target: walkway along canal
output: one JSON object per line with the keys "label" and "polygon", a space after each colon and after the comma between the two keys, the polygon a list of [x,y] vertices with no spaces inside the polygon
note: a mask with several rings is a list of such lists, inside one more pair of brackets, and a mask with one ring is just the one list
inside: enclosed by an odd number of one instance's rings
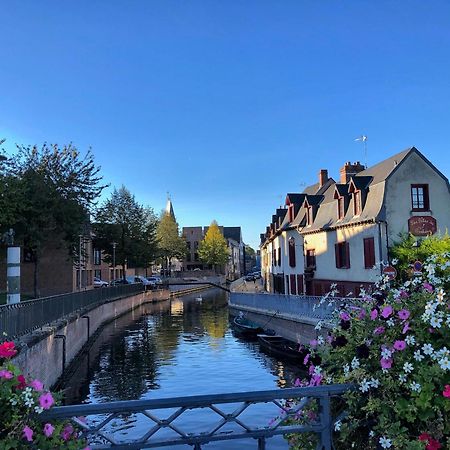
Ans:
{"label": "walkway along canal", "polygon": [[[234,336],[230,327],[226,293],[217,289],[210,290],[154,304],[145,304],[118,318],[104,327],[88,351],[78,358],[75,367],[60,387],[65,389],[66,404],[91,403],[95,404],[120,400],[139,400],[222,393],[270,390],[293,386],[295,379],[302,376],[300,369],[292,364],[278,360],[261,352],[257,343],[244,341]],[[140,430],[143,435],[152,423],[148,418],[141,414],[131,414],[108,423],[107,431],[120,440],[126,440],[134,436],[128,434],[133,426],[133,433]],[[241,416],[252,421],[261,421],[268,423],[280,412],[273,404],[256,404]],[[193,411],[191,415],[180,417],[178,424],[192,430],[209,420],[213,412],[209,408]],[[256,442],[252,439],[211,443],[201,446],[206,449],[256,449]],[[289,445],[279,436],[268,440],[268,449],[286,449]],[[158,437],[170,434],[171,430],[158,430]]]}

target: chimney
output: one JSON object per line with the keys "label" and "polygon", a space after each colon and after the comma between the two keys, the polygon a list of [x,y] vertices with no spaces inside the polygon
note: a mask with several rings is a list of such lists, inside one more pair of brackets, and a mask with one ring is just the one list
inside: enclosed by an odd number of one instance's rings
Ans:
{"label": "chimney", "polygon": [[319,184],[321,188],[328,180],[328,173],[327,169],[321,169],[319,173]]}
{"label": "chimney", "polygon": [[357,162],[352,164],[349,160],[340,170],[340,182],[341,184],[345,184],[349,182],[350,177],[366,169],[365,168],[358,160]]}

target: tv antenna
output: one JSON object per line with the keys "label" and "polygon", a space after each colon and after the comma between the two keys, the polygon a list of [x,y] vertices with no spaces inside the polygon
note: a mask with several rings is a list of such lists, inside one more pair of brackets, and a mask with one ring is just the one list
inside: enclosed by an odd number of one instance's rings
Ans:
{"label": "tv antenna", "polygon": [[364,154],[365,168],[367,168],[368,167],[367,162],[367,143],[368,137],[365,135],[361,135],[361,136],[355,139],[355,141],[359,141],[363,143],[364,147]]}

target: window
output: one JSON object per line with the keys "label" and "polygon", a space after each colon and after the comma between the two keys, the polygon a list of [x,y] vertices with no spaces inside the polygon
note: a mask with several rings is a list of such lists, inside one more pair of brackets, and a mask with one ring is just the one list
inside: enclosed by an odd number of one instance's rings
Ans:
{"label": "window", "polygon": [[289,277],[287,274],[285,277],[286,280],[285,289],[286,294],[289,294],[290,290],[289,292]]}
{"label": "window", "polygon": [[272,266],[277,265],[276,256],[276,249],[272,249]]}
{"label": "window", "polygon": [[199,261],[199,257],[198,253],[195,253],[194,255],[194,259],[195,261]]}
{"label": "window", "polygon": [[294,219],[294,205],[292,204],[290,205],[289,206],[289,220],[291,223]]}
{"label": "window", "polygon": [[186,260],[187,262],[191,262],[191,255],[189,252],[186,256]]}
{"label": "window", "polygon": [[346,269],[350,268],[350,260],[349,243],[347,242],[343,242],[341,243],[336,243],[335,246],[335,251],[336,267],[339,268]]}
{"label": "window", "polygon": [[364,263],[365,269],[372,269],[375,264],[375,252],[374,239],[373,237],[371,238],[366,238],[363,240],[364,246]]}
{"label": "window", "polygon": [[429,211],[429,198],[428,185],[411,184],[411,189],[412,211]]}
{"label": "window", "polygon": [[295,267],[296,265],[295,245],[295,239],[291,237],[289,240],[289,263],[290,267]]}
{"label": "window", "polygon": [[339,197],[338,200],[338,219],[340,220],[344,218],[345,214],[345,210],[344,197]]}
{"label": "window", "polygon": [[278,265],[281,266],[281,247],[279,247],[278,250]]}
{"label": "window", "polygon": [[101,269],[95,269],[94,272],[94,277],[101,279]]}
{"label": "window", "polygon": [[311,206],[310,206],[305,209],[307,209],[306,214],[306,221],[308,226],[313,224],[313,211]]}
{"label": "window", "polygon": [[361,191],[356,191],[353,193],[354,201],[354,215],[357,216],[361,214]]}
{"label": "window", "polygon": [[313,249],[311,249],[306,251],[306,264],[307,268],[314,268],[316,267],[316,263],[315,250]]}
{"label": "window", "polygon": [[100,265],[101,263],[101,250],[99,249],[94,249],[94,265]]}
{"label": "window", "polygon": [[290,274],[290,293],[293,295],[297,295],[297,288],[296,279],[296,275],[292,274],[291,276]]}

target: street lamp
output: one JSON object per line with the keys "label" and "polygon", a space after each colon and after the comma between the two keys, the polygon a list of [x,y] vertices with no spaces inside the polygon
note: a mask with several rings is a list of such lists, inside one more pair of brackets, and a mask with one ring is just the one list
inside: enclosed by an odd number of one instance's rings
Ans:
{"label": "street lamp", "polygon": [[82,242],[83,236],[81,233],[79,236],[79,275],[78,286],[80,292],[82,289]]}
{"label": "street lamp", "polygon": [[115,278],[115,267],[116,263],[115,258],[115,251],[117,243],[116,242],[112,242],[113,254],[113,280],[111,280],[112,282]]}

